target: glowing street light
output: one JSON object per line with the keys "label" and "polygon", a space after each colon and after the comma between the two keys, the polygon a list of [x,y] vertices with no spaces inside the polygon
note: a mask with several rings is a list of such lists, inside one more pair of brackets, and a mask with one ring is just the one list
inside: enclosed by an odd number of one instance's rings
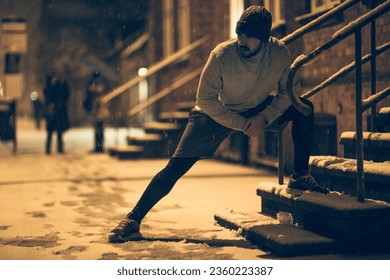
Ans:
{"label": "glowing street light", "polygon": [[138,73],[139,76],[145,76],[147,74],[148,70],[148,69],[144,67],[140,67],[142,68],[139,68]]}
{"label": "glowing street light", "polygon": [[33,91],[32,93],[31,91],[30,98],[32,101],[36,101],[38,98],[38,92],[37,91]]}

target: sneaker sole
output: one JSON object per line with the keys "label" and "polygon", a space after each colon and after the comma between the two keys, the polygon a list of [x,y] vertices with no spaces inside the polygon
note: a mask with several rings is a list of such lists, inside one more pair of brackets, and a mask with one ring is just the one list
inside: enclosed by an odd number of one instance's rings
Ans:
{"label": "sneaker sole", "polygon": [[137,241],[142,240],[143,237],[142,236],[140,232],[130,234],[128,237],[122,237],[115,233],[110,233],[108,236],[108,241],[111,243],[122,243],[130,241]]}

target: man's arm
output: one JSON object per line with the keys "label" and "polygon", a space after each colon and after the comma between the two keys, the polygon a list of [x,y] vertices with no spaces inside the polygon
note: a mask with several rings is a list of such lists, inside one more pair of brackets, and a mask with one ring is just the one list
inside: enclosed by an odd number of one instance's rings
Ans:
{"label": "man's arm", "polygon": [[[267,120],[268,124],[270,124],[283,114],[291,104],[291,102],[288,93],[287,86],[288,76],[290,69],[291,62],[292,60],[289,52],[286,48],[284,54],[285,57],[284,61],[286,61],[282,75],[278,82],[277,93],[271,104],[261,113]],[[300,86],[299,82],[294,84],[294,92],[299,93],[300,91]]]}
{"label": "man's arm", "polygon": [[267,121],[265,117],[260,114],[257,115],[249,119],[248,120],[247,126],[244,132],[246,134],[251,137],[255,137],[259,136],[260,132],[260,128],[264,126],[264,123],[265,125]]}
{"label": "man's arm", "polygon": [[219,94],[223,86],[223,82],[221,72],[221,66],[215,54],[212,52],[202,72],[198,88],[196,104],[201,108],[201,110],[222,125],[236,130],[245,131],[249,124],[247,119],[232,111],[226,108],[223,103],[219,99]]}

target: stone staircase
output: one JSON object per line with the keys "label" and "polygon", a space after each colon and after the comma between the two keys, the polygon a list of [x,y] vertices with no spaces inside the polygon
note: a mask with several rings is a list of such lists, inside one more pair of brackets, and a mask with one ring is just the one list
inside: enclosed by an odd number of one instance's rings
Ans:
{"label": "stone staircase", "polygon": [[[390,128],[389,130],[390,108],[381,108],[377,123],[383,132],[363,132],[364,157],[364,175],[365,197],[390,202]],[[339,140],[340,144],[342,144],[344,149],[344,158],[316,156],[310,158],[311,171],[313,175],[320,184],[334,190],[351,195],[356,196],[356,188],[355,184],[356,178],[356,132],[343,132]]]}
{"label": "stone staircase", "polygon": [[108,148],[109,154],[120,159],[154,158],[170,157],[174,152],[189,116],[189,110],[194,106],[194,102],[178,102],[175,107],[175,111],[169,112],[163,112],[159,114],[157,121],[147,122],[143,124],[143,128],[144,134],[137,136],[127,136],[127,145],[117,146]]}
{"label": "stone staircase", "polygon": [[[351,254],[389,252],[390,248],[390,243],[389,239],[390,229],[390,132],[384,129],[381,133],[365,133],[364,141],[365,151],[364,173],[365,195],[365,202],[359,202],[356,197],[356,162],[354,148],[355,132],[344,132],[340,138],[340,142],[344,147],[345,154],[343,159],[333,156],[312,156],[310,162],[312,174],[321,185],[329,188],[332,192],[327,195],[311,192],[304,192],[300,194],[289,193],[286,184],[280,186],[277,182],[263,183],[258,184],[256,192],[261,201],[260,211],[255,213],[239,213],[227,210],[215,214],[215,219],[220,225],[237,231],[256,244],[278,256],[299,256],[306,255],[347,253]],[[382,108],[379,115],[383,129],[388,127],[390,112],[389,108]]]}
{"label": "stone staircase", "polygon": [[379,119],[380,123],[379,124],[380,130],[377,131],[386,132],[390,132],[390,107],[384,107],[379,110]]}

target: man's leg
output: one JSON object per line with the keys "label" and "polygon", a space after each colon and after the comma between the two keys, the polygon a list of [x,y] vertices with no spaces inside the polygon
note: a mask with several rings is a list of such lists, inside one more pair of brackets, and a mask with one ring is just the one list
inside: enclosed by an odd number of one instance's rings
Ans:
{"label": "man's leg", "polygon": [[97,121],[94,123],[95,131],[95,152],[103,152],[104,150],[104,122],[102,121]]}
{"label": "man's leg", "polygon": [[154,205],[169,193],[179,178],[181,178],[200,158],[184,158],[172,157],[166,167],[159,172],[151,181],[138,202],[132,211],[128,215],[128,217],[135,220],[140,224],[142,220]]}
{"label": "man's leg", "polygon": [[311,107],[312,111],[310,115],[306,116],[299,111],[294,106],[290,106],[286,112],[282,115],[278,121],[278,124],[282,124],[288,121],[292,121],[292,136],[294,147],[294,171],[291,177],[288,185],[290,188],[304,190],[310,190],[325,193],[330,192],[326,189],[321,187],[310,174],[309,169],[309,160],[311,152],[312,143],[314,128],[314,108],[312,103],[306,99],[302,99],[302,102]]}
{"label": "man's leg", "polygon": [[52,130],[47,130],[47,134],[46,147],[46,154],[50,154],[51,153],[51,149],[52,135]]}
{"label": "man's leg", "polygon": [[62,130],[58,130],[57,133],[57,150],[59,153],[63,153],[63,134]]}
{"label": "man's leg", "polygon": [[278,124],[282,124],[289,121],[292,121],[292,138],[294,146],[294,172],[304,174],[302,173],[308,172],[309,168],[308,164],[310,156],[313,136],[314,126],[314,108],[311,102],[306,99],[302,99],[302,102],[311,107],[312,113],[308,116],[306,116],[299,111],[293,106],[290,106],[286,112],[282,115],[278,121]]}
{"label": "man's leg", "polygon": [[169,193],[179,178],[181,178],[196,162],[200,158],[184,158],[172,157],[166,167],[154,176],[138,202],[131,212],[127,214],[127,215],[111,233],[108,237],[109,241],[115,243],[128,241],[130,239],[135,235],[139,234],[140,226],[142,220],[149,211],[164,197]]}
{"label": "man's leg", "polygon": [[205,114],[194,111],[190,113],[190,118],[179,143],[173,156],[168,163],[166,167],[157,174],[151,181],[135,207],[119,224],[111,233],[108,237],[110,242],[124,242],[130,239],[132,235],[139,232],[141,221],[154,205],[162,198],[168,194],[178,180],[201,158],[210,158],[222,141],[232,133],[232,130],[217,123]]}
{"label": "man's leg", "polygon": [[[306,99],[301,99],[304,103],[311,107],[312,113],[308,116],[306,116],[299,111],[292,105],[287,109],[277,121],[277,125],[281,125],[287,122],[292,121],[292,137],[294,145],[294,172],[299,173],[304,173],[308,171],[308,163],[310,155],[312,142],[312,137],[314,125],[314,112],[312,103]],[[268,105],[272,103],[274,96],[268,96],[265,101],[260,104],[256,107],[242,114],[244,117],[249,118],[257,114],[265,109]]]}

